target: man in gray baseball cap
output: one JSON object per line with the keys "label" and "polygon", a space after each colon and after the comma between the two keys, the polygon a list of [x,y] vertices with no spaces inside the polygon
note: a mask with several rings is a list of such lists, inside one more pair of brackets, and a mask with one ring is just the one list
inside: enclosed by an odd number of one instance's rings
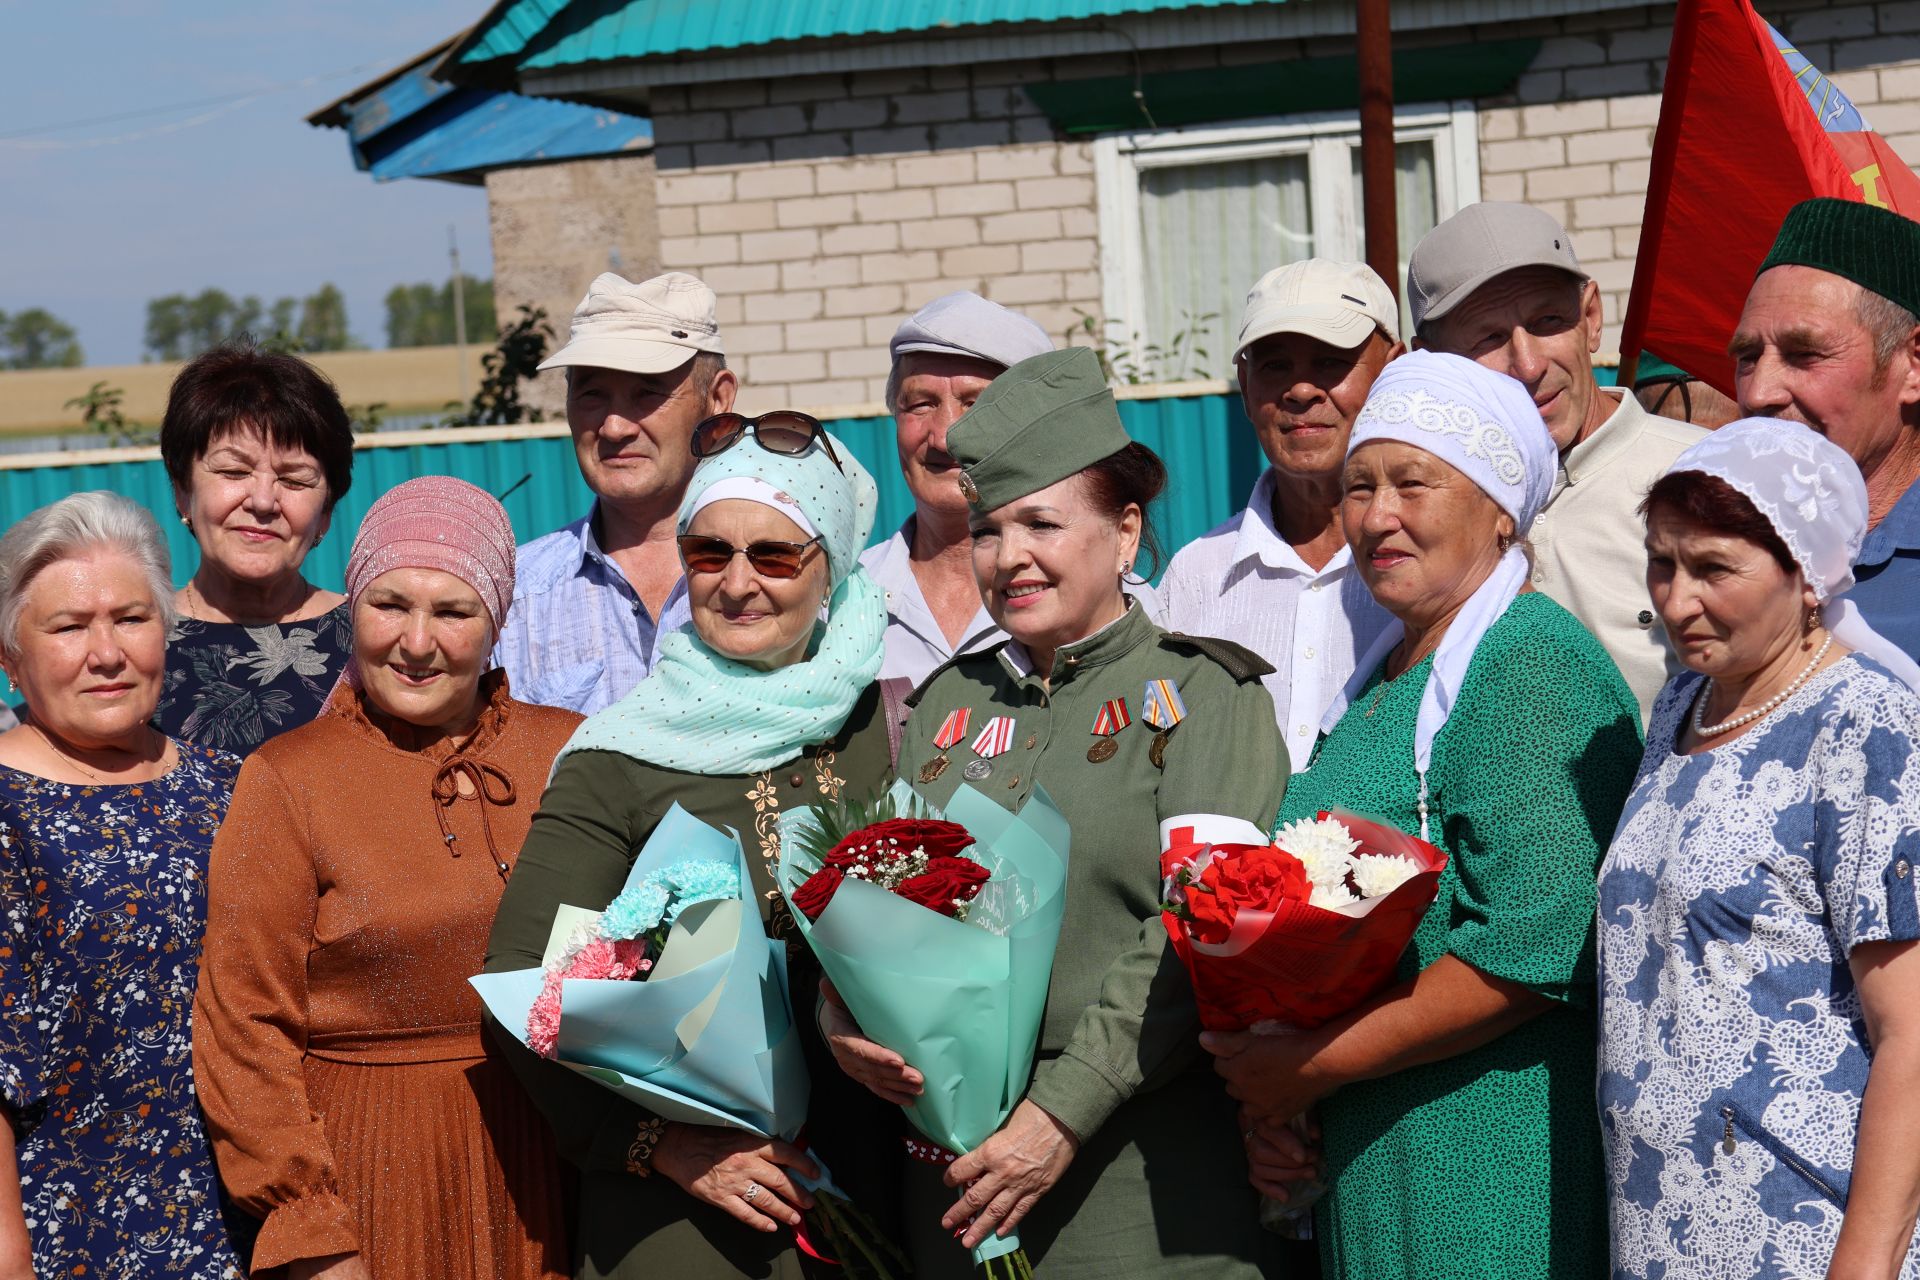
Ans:
{"label": "man in gray baseball cap", "polygon": [[1313,258],[1269,270],[1248,292],[1233,362],[1246,414],[1270,465],[1257,481],[1246,508],[1175,553],[1159,588],[1164,626],[1191,634],[1231,637],[1266,659],[1275,670],[1264,678],[1293,761],[1309,761],[1322,716],[1389,619],[1359,578],[1338,519],[1346,449],[1353,422],[1381,369],[1401,352],[1398,306],[1386,282],[1365,264]]}
{"label": "man in gray baseball cap", "polygon": [[596,499],[586,516],[519,548],[515,595],[493,657],[507,671],[514,697],[591,714],[619,699],[652,670],[655,641],[690,619],[674,532],[678,511],[693,470],[692,431],[703,418],[730,410],[738,387],[726,366],[712,289],[690,274],[670,272],[636,284],[610,272],[596,277],[574,314],[568,342],[539,366],[566,370],[567,412],[577,463]]}
{"label": "man in gray baseball cap", "polygon": [[1631,394],[1599,386],[1592,362],[1604,328],[1599,288],[1581,269],[1568,234],[1552,217],[1523,204],[1487,202],[1469,206],[1433,229],[1414,247],[1407,286],[1417,346],[1463,355],[1519,381],[1530,394],[1561,455],[1552,497],[1531,530],[1536,586],[1572,612],[1604,645],[1640,701],[1643,721],[1660,689],[1677,667],[1645,593],[1644,525],[1636,509],[1647,489],[1704,432],[1688,424],[1648,414]]}

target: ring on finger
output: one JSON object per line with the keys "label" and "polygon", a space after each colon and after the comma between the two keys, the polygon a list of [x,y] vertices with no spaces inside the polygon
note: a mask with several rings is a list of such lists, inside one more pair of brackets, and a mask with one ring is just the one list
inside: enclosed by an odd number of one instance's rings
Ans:
{"label": "ring on finger", "polygon": [[761,1186],[756,1182],[750,1182],[746,1190],[743,1195],[743,1199],[747,1204],[751,1205],[762,1191]]}

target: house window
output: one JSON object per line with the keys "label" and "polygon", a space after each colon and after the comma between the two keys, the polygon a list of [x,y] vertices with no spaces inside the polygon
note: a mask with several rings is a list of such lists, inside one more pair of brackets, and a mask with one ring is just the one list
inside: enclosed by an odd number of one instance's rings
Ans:
{"label": "house window", "polygon": [[[1110,349],[1123,376],[1140,382],[1229,377],[1231,352],[1247,290],[1268,269],[1307,257],[1364,260],[1358,117],[1352,111],[1238,124],[1108,135],[1095,141],[1104,290]],[[1396,117],[1397,197],[1401,284],[1411,247],[1438,222],[1479,197],[1476,114],[1470,102],[1403,109]],[[1411,328],[1403,302],[1402,330]]]}

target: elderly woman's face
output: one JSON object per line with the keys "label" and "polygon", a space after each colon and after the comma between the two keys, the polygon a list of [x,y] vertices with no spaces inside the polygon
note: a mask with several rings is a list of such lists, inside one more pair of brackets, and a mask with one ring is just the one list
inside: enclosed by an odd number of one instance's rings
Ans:
{"label": "elderly woman's face", "polygon": [[205,563],[234,580],[264,584],[298,573],[307,553],[329,527],[328,489],[322,464],[306,450],[273,445],[263,434],[242,425],[214,435],[205,453],[193,465],[188,490],[175,494],[183,515],[188,518]]}
{"label": "elderly woman's face", "polygon": [[[686,578],[690,609],[695,631],[710,648],[729,658],[765,669],[774,669],[803,660],[830,587],[830,568],[824,547],[816,543],[805,552],[798,576],[783,579],[758,573],[746,554],[735,554],[719,572],[690,572]],[[804,544],[810,535],[774,507],[746,499],[722,499],[703,508],[687,526],[688,535],[718,539],[743,552],[754,543]]]}
{"label": "elderly woman's face", "polygon": [[988,361],[935,352],[908,352],[901,357],[893,410],[897,447],[903,475],[918,507],[961,517],[968,513],[968,505],[958,486],[959,465],[947,451],[947,433],[1004,368]]}
{"label": "elderly woman's face", "polygon": [[134,560],[115,548],[101,547],[53,563],[33,578],[25,589],[14,654],[6,665],[10,677],[26,697],[34,719],[57,736],[77,746],[99,748],[123,745],[142,732],[153,714],[161,690],[165,664],[166,628],[148,576]]}
{"label": "elderly woman's face", "polygon": [[353,607],[354,655],[363,688],[372,704],[387,715],[419,727],[457,735],[470,729],[479,711],[478,685],[487,668],[494,638],[492,623],[484,602],[471,585],[450,573],[426,568],[399,568],[380,575],[364,588]]}
{"label": "elderly woman's face", "polygon": [[1722,680],[1735,680],[1757,673],[1801,640],[1806,614],[1817,603],[1800,572],[1785,570],[1767,549],[1747,539],[1722,533],[1684,518],[1670,508],[1655,505],[1647,514],[1647,579],[1650,596],[1678,657],[1688,668]]}
{"label": "elderly woman's face", "polygon": [[1051,651],[1084,638],[1119,616],[1125,605],[1119,579],[1122,569],[1131,566],[1138,551],[1142,520],[1139,507],[1129,506],[1116,521],[1091,503],[1087,483],[1077,475],[978,516],[971,523],[974,571],[986,608],[1002,629],[1028,647]]}
{"label": "elderly woman's face", "polygon": [[1395,441],[1375,440],[1356,449],[1346,462],[1341,520],[1359,572],[1377,601],[1410,627],[1423,628],[1452,615],[1499,563],[1501,539],[1513,534],[1513,520],[1462,473],[1425,450]]}

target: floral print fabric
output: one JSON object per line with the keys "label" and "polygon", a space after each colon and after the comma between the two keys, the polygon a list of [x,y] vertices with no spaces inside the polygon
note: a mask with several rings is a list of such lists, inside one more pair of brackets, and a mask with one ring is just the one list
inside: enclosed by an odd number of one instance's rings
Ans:
{"label": "floral print fabric", "polygon": [[345,603],[320,617],[291,623],[248,626],[180,618],[170,635],[165,683],[152,723],[170,736],[246,757],[266,739],[315,719],[352,652],[352,628]]}
{"label": "floral print fabric", "polygon": [[193,1092],[190,1015],[205,917],[205,873],[213,835],[225,812],[240,761],[227,754],[180,743],[178,767],[147,784],[76,787],[0,768],[0,1094],[24,1130],[16,1152],[36,1275],[129,1280],[148,1277],[233,1277],[242,1275],[223,1228],[215,1171]]}
{"label": "floral print fabric", "polygon": [[[1697,674],[1675,679],[1657,701],[1641,770],[1602,870],[1598,926],[1602,1016],[1598,1099],[1607,1149],[1614,1277],[1650,1280],[1816,1280],[1825,1276],[1843,1218],[1862,1097],[1871,1060],[1848,956],[1860,943],[1920,938],[1920,700],[1877,663],[1855,654],[1820,672],[1757,727],[1721,748],[1688,757],[1673,746],[1701,685]],[[1920,1278],[1920,1252],[1910,1248],[1900,1275]]]}

